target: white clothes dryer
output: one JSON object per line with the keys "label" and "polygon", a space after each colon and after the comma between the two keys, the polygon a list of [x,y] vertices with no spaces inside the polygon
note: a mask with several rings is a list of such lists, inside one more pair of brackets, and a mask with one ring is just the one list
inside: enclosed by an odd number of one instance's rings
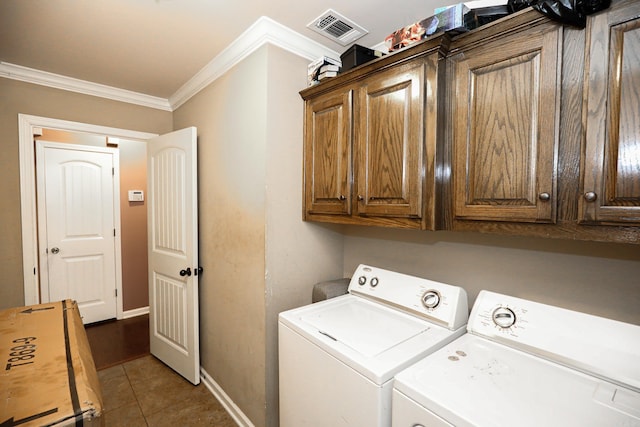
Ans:
{"label": "white clothes dryer", "polygon": [[469,320],[468,333],[395,376],[393,396],[393,427],[418,427],[437,426],[478,427],[535,426],[592,427],[640,426],[640,326],[633,325],[482,290],[475,302]]}
{"label": "white clothes dryer", "polygon": [[349,294],[280,313],[279,318],[279,377],[280,427],[337,427],[341,426],[362,427],[390,426],[392,381],[395,374],[464,333],[468,314],[467,294],[462,288],[360,264],[349,283]]}

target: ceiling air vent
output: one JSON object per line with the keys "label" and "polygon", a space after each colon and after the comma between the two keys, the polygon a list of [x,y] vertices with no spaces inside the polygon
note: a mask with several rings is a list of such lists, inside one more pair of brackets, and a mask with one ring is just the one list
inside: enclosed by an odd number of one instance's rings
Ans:
{"label": "ceiling air vent", "polygon": [[354,41],[366,35],[368,31],[333,10],[330,9],[307,25],[307,27],[314,31],[323,35],[344,46],[348,45]]}

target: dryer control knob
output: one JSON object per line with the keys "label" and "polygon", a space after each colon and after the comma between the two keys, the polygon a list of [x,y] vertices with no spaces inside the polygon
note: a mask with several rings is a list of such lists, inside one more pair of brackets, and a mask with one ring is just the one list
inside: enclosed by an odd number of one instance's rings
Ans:
{"label": "dryer control knob", "polygon": [[499,307],[494,310],[492,316],[493,322],[498,326],[505,329],[511,327],[515,323],[516,319],[515,313],[510,309],[506,307]]}
{"label": "dryer control knob", "polygon": [[431,309],[436,308],[439,304],[441,300],[441,296],[437,291],[433,290],[427,290],[422,296],[422,303],[426,309]]}
{"label": "dryer control knob", "polygon": [[367,282],[365,281],[367,281],[365,276],[360,276],[358,279],[358,284],[362,286],[363,285]]}
{"label": "dryer control knob", "polygon": [[379,279],[377,277],[373,277],[370,282],[370,286],[372,287],[376,287],[379,283]]}

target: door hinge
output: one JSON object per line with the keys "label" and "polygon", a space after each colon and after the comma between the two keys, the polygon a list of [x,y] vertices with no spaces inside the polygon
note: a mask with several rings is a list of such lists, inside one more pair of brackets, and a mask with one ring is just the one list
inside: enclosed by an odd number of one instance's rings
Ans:
{"label": "door hinge", "polygon": [[112,167],[112,176],[115,176],[115,169],[116,168]]}
{"label": "door hinge", "polygon": [[114,291],[115,295],[116,298],[118,296],[118,292],[117,287]]}
{"label": "door hinge", "polygon": [[114,227],[113,232],[113,236],[116,237],[116,230]]}

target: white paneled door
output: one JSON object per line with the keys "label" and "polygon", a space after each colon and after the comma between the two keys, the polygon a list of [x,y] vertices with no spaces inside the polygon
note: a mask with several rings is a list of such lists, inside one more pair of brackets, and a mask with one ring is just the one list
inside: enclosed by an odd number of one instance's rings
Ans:
{"label": "white paneled door", "polygon": [[41,302],[48,302],[71,298],[78,302],[83,323],[91,323],[116,317],[117,310],[116,299],[116,218],[115,209],[118,184],[115,168],[118,163],[118,151],[108,148],[82,146],[39,141],[36,146],[39,245],[41,284]]}
{"label": "white paneled door", "polygon": [[151,353],[195,385],[200,382],[199,367],[198,275],[202,272],[198,271],[197,164],[196,128],[192,127],[150,139],[147,148],[148,204],[150,338]]}

